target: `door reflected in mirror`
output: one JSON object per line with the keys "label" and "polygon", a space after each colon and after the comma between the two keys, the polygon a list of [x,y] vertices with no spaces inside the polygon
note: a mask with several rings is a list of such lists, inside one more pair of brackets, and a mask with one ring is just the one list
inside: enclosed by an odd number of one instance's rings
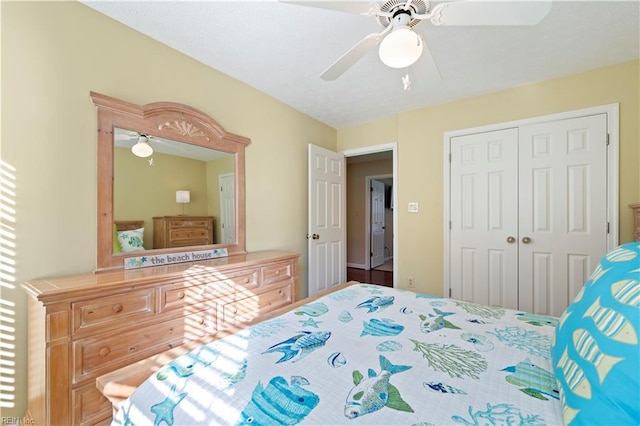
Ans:
{"label": "door reflected in mirror", "polygon": [[149,134],[142,134],[130,129],[114,128],[114,182],[114,222],[143,221],[143,245],[146,250],[175,247],[216,244],[232,244],[236,242],[236,199],[235,154],[228,153],[185,143],[178,142]]}

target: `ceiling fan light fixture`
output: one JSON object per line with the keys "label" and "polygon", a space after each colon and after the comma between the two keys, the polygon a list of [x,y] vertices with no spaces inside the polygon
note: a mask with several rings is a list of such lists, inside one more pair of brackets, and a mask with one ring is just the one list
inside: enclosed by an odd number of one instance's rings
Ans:
{"label": "ceiling fan light fixture", "polygon": [[381,61],[386,65],[392,68],[404,68],[409,66],[416,62],[420,57],[423,51],[423,41],[419,34],[415,32],[407,26],[403,26],[394,29],[382,40],[379,46],[379,56]]}
{"label": "ceiling fan light fixture", "polygon": [[133,154],[139,157],[144,158],[151,156],[153,153],[152,147],[148,144],[148,140],[146,136],[142,135],[138,138],[138,142],[131,148]]}

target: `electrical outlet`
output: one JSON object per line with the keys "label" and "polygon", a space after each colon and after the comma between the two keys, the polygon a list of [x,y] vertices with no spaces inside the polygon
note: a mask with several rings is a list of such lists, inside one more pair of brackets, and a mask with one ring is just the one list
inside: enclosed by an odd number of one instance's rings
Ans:
{"label": "electrical outlet", "polygon": [[408,277],[408,287],[413,289],[414,287],[415,289],[415,282],[413,277]]}

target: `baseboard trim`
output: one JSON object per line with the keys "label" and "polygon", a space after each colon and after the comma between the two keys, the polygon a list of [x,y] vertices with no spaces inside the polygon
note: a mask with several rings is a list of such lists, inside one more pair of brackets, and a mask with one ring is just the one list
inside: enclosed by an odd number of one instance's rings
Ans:
{"label": "baseboard trim", "polygon": [[364,264],[351,263],[347,263],[346,266],[350,268],[363,269],[363,270],[367,268],[366,267]]}

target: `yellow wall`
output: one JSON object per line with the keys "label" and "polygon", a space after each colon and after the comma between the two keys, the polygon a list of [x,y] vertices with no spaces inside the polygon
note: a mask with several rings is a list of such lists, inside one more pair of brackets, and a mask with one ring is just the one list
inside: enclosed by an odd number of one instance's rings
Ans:
{"label": "yellow wall", "polygon": [[[398,179],[395,183],[398,194],[398,263],[399,285],[406,288],[407,277],[413,276],[418,290],[435,294],[443,294],[443,133],[448,131],[562,112],[577,109],[614,103],[620,103],[620,129],[619,242],[623,243],[632,240],[632,216],[627,204],[640,201],[640,108],[639,104],[640,86],[640,61],[637,60],[584,73],[432,107],[415,110],[384,120],[338,130],[338,150],[347,150],[398,141]],[[407,202],[419,201],[419,213],[407,213]]]}
{"label": "yellow wall", "polygon": [[[260,92],[175,51],[77,2],[2,2],[1,6],[2,64],[2,161],[5,196],[10,193],[10,200],[2,203],[10,207],[15,201],[15,213],[5,210],[0,229],[4,246],[16,243],[3,267],[2,285],[3,319],[16,323],[3,323],[15,328],[15,400],[2,409],[2,416],[21,416],[26,408],[26,298],[18,283],[29,279],[89,272],[96,267],[96,190],[97,157],[96,112],[88,93],[93,91],[139,104],[161,101],[181,102],[213,116],[227,131],[252,138],[246,152],[247,250],[280,249],[302,253],[300,275],[301,295],[306,294],[306,200],[307,188],[307,144],[312,143],[332,149],[336,146],[336,130],[304,115]],[[15,184],[15,191],[6,184]]]}

